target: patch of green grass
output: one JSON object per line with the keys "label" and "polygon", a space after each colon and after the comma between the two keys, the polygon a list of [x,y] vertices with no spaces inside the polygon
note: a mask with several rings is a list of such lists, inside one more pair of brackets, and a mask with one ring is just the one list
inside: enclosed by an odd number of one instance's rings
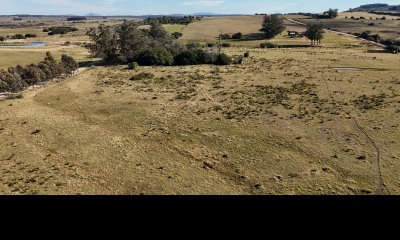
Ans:
{"label": "patch of green grass", "polygon": [[164,25],[165,28],[168,32],[172,34],[172,33],[177,32],[182,32],[183,28],[187,26],[185,25]]}

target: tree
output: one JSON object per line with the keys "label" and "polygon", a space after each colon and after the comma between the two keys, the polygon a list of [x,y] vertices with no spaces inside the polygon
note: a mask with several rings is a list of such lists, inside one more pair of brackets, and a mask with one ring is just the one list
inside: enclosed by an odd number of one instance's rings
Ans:
{"label": "tree", "polygon": [[170,37],[169,33],[166,30],[158,21],[155,21],[151,23],[149,33],[150,37],[151,37],[156,40],[163,41],[168,40]]}
{"label": "tree", "polygon": [[90,52],[93,57],[98,57],[102,58],[104,62],[109,63],[114,62],[118,60],[119,53],[118,40],[118,35],[112,27],[101,24],[98,28],[90,28],[87,34],[93,42],[93,43],[86,45]]}
{"label": "tree", "polygon": [[[140,29],[138,27],[137,23],[130,21],[131,22],[125,21],[121,26],[118,32],[119,36],[120,55],[119,58],[124,63],[130,62],[134,62],[140,54],[149,49],[151,41],[146,33]],[[153,33],[155,37],[159,36],[153,28]]]}
{"label": "tree", "polygon": [[317,45],[320,44],[324,36],[325,31],[324,33],[323,24],[320,22],[315,22],[317,23],[310,24],[307,26],[306,37],[311,40],[311,44],[313,45]]}
{"label": "tree", "polygon": [[273,15],[266,15],[264,18],[264,23],[263,21],[261,32],[262,30],[265,34],[265,36],[267,39],[271,39],[280,34],[285,30],[284,21],[284,19],[282,15],[275,14]]}
{"label": "tree", "polygon": [[323,15],[327,15],[329,18],[334,19],[338,17],[339,13],[338,14],[338,9],[331,9],[331,8]]}
{"label": "tree", "polygon": [[65,54],[63,54],[61,58],[61,62],[64,66],[65,72],[67,75],[71,75],[79,68],[79,64],[75,61],[75,59]]}

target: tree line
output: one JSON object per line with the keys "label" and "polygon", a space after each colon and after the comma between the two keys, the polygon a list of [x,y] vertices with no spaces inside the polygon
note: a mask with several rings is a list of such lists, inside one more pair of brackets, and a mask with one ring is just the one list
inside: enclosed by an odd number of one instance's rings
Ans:
{"label": "tree line", "polygon": [[63,54],[60,61],[56,61],[50,52],[47,52],[45,59],[38,64],[31,64],[24,67],[20,65],[6,69],[0,69],[0,92],[10,92],[14,93],[19,92],[27,88],[36,84],[51,81],[55,79],[64,76],[71,76],[78,68],[78,63],[71,57]]}
{"label": "tree line", "polygon": [[174,36],[173,38],[159,22],[152,22],[149,29],[143,29],[139,28],[140,24],[134,21],[125,21],[121,26],[110,26],[100,25],[96,28],[91,28],[87,33],[92,42],[86,45],[93,57],[97,57],[102,58],[103,62],[107,64],[118,63],[131,63],[136,62],[144,66],[162,65],[166,66],[177,65],[216,64],[223,65],[232,63],[230,57],[224,54],[219,54],[206,50],[195,44],[190,44],[184,45],[178,42]]}
{"label": "tree line", "polygon": [[190,16],[178,17],[168,16],[164,16],[162,17],[158,17],[148,18],[139,23],[141,23],[143,25],[150,25],[156,22],[158,22],[161,24],[183,24],[187,25],[194,22],[195,21],[201,19],[201,17]]}

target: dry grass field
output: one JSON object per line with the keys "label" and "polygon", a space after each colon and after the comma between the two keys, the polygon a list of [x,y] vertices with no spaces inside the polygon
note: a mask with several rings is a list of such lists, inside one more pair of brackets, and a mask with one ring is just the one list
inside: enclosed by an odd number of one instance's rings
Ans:
{"label": "dry grass field", "polygon": [[[365,49],[374,48],[352,38],[329,32],[322,46],[311,48],[259,49],[257,41],[247,41],[222,50],[232,56],[241,56],[247,51],[251,54],[242,65],[169,67],[141,67],[137,70],[127,70],[125,66],[97,67],[81,69],[75,76],[39,89],[24,91],[22,99],[0,101],[0,194],[255,194],[366,194],[383,193],[400,194],[400,136],[399,132],[400,100],[399,55],[380,53],[366,53]],[[206,19],[183,28],[184,40],[212,41],[220,32],[229,33],[241,31],[247,34],[258,32],[262,20],[258,17],[227,17]],[[284,34],[271,41],[283,44],[290,41],[306,43],[304,39],[287,39]],[[145,79],[128,80],[140,73],[149,73]],[[377,153],[372,143],[377,143],[381,156],[377,165]],[[288,23],[288,28],[300,28]]]}

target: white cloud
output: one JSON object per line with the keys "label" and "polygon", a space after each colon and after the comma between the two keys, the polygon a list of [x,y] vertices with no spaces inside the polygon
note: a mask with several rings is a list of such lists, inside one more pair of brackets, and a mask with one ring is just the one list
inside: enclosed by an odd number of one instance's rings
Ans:
{"label": "white cloud", "polygon": [[218,0],[203,0],[199,1],[192,1],[182,2],[182,5],[185,6],[193,6],[210,7],[216,7],[221,5],[225,2],[224,1]]}

